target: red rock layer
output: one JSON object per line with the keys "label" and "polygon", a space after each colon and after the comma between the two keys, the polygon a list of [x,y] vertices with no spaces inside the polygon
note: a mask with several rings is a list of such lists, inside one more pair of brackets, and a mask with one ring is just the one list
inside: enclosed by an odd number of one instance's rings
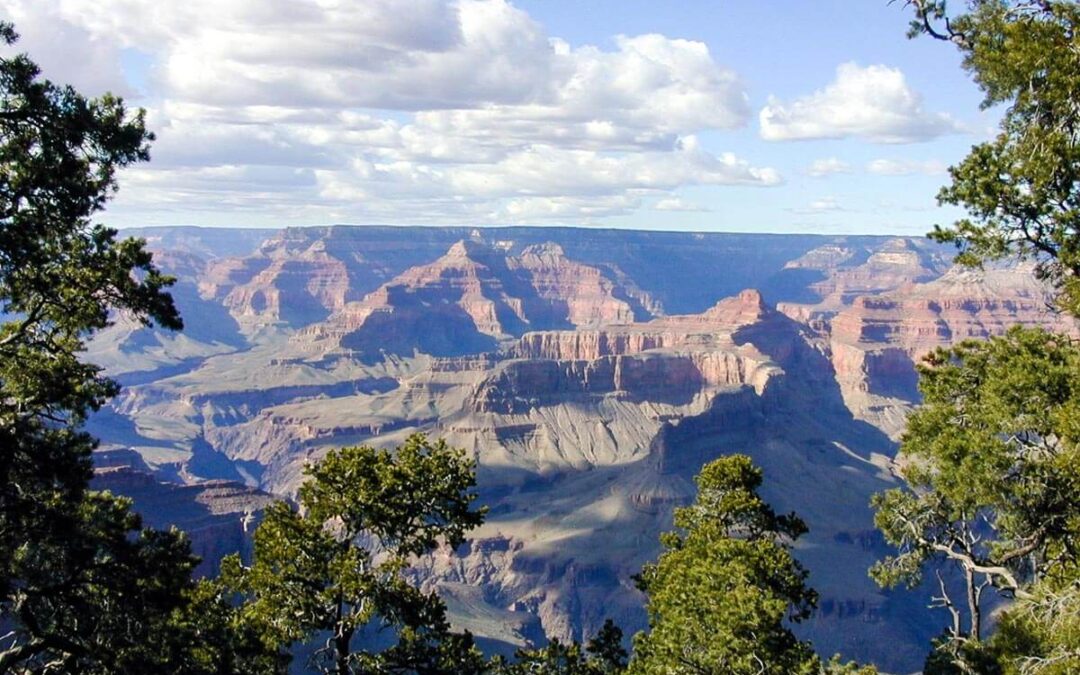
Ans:
{"label": "red rock layer", "polygon": [[851,307],[839,313],[831,322],[832,340],[854,344],[886,344],[900,347],[916,358],[937,347],[972,338],[984,338],[1001,334],[1013,325],[1040,326],[1056,330],[1074,331],[1076,325],[1064,316],[1050,311],[1048,289],[1033,279],[1028,269],[1013,269],[981,272],[957,269],[930,283],[913,286],[908,290],[882,295],[856,298]]}
{"label": "red rock layer", "polygon": [[[376,346],[375,332],[390,336],[388,349],[409,352],[414,348],[441,357],[492,346],[483,339],[500,339],[523,334],[528,330],[627,323],[635,320],[634,310],[619,285],[601,270],[568,259],[558,245],[548,244],[527,247],[520,257],[507,256],[503,251],[477,241],[463,240],[453,245],[445,255],[431,263],[410,268],[359,301],[343,304],[327,321],[303,331],[300,340],[336,339],[350,348]],[[445,325],[446,338],[429,334]]]}
{"label": "red rock layer", "polygon": [[522,358],[566,360],[594,360],[605,356],[638,354],[648,350],[699,347],[711,345],[732,345],[731,334],[739,329],[759,322],[772,314],[757,290],[743,290],[738,296],[722,300],[701,314],[664,317],[645,323],[610,326],[601,330],[554,331],[528,333],[519,340],[514,349],[515,356]]}

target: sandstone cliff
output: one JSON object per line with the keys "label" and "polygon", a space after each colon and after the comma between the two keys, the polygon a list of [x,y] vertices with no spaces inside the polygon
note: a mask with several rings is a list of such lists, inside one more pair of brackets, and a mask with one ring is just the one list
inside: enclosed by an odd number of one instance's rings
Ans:
{"label": "sandstone cliff", "polygon": [[848,406],[861,418],[872,422],[896,437],[901,432],[906,412],[918,398],[914,364],[933,349],[969,339],[982,339],[1001,334],[1014,325],[1041,327],[1056,331],[1076,333],[1077,327],[1073,320],[1052,310],[1050,289],[1035,279],[1031,267],[1014,265],[977,270],[954,268],[931,282],[910,285],[901,291],[859,297],[829,321],[830,345],[834,367]]}
{"label": "sandstone cliff", "polygon": [[510,256],[502,249],[474,238],[456,242],[445,254],[433,262],[408,269],[357,302],[344,304],[324,322],[307,328],[296,339],[301,342],[325,342],[368,356],[390,353],[408,356],[416,352],[439,356],[451,356],[493,350],[498,341],[519,335],[528,330],[632,322],[637,316],[648,316],[646,305],[656,308],[656,304],[634,287],[622,287],[616,275],[568,259],[560,246],[551,243],[527,247],[520,256]]}

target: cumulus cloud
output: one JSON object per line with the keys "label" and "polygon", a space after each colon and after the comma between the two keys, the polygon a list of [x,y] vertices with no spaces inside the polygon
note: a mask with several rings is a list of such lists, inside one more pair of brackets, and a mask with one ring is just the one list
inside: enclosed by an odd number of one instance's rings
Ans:
{"label": "cumulus cloud", "polygon": [[824,177],[835,174],[851,173],[852,169],[851,164],[834,157],[814,160],[806,170],[807,175],[817,178]]}
{"label": "cumulus cloud", "polygon": [[653,205],[653,209],[657,211],[688,212],[702,212],[710,210],[700,205],[687,202],[677,196],[671,196],[659,200]]}
{"label": "cumulus cloud", "polygon": [[[771,186],[782,182],[776,170],[756,168],[730,154],[715,155],[702,151],[692,137],[683,139],[674,150],[627,154],[533,145],[511,153],[497,162],[466,164],[421,164],[405,161],[354,161],[346,170],[316,171],[320,197],[325,200],[390,202],[398,199],[433,204],[452,204],[454,213],[473,213],[494,221],[507,214],[517,221],[531,214],[547,218],[572,215],[572,208],[578,208],[583,216],[613,215],[640,207],[640,195],[670,191],[684,185],[734,185]],[[550,209],[542,206],[543,200],[551,200]]]}
{"label": "cumulus cloud", "polygon": [[916,174],[931,175],[940,175],[945,173],[947,169],[945,163],[938,160],[876,159],[869,162],[866,166],[866,170],[872,174],[888,176],[904,176]]}
{"label": "cumulus cloud", "polygon": [[705,151],[694,138],[701,131],[744,127],[752,115],[744,85],[732,70],[716,62],[704,43],[653,34],[615,37],[612,47],[574,46],[549,34],[525,12],[505,0],[368,0],[359,3],[318,0],[56,0],[0,0],[0,10],[13,17],[25,35],[23,46],[48,66],[47,76],[96,91],[134,89],[124,80],[123,58],[136,53],[147,60],[149,123],[157,134],[152,163],[126,172],[118,204],[128,211],[199,200],[193,208],[259,209],[259,203],[279,214],[294,213],[309,204],[344,218],[439,222],[469,218],[505,219],[599,217],[644,208],[643,194],[665,194],[683,185],[778,185],[779,173],[726,153]]}
{"label": "cumulus cloud", "polygon": [[961,131],[960,125],[947,114],[930,112],[924,108],[921,96],[910,88],[901,70],[882,65],[860,66],[854,63],[846,63],[838,66],[834,81],[822,89],[788,103],[773,99],[759,113],[760,134],[764,139],[774,141],[857,138],[879,143],[907,143],[927,141],[945,134]]}
{"label": "cumulus cloud", "polygon": [[0,52],[7,54],[29,52],[48,77],[63,84],[70,84],[90,95],[99,95],[108,91],[125,96],[135,93],[125,77],[121,61],[121,51],[115,43],[81,24],[62,20],[52,13],[48,4],[26,0],[1,0],[0,7],[5,20],[13,22],[21,39],[14,47],[0,46]]}
{"label": "cumulus cloud", "polygon": [[617,189],[669,189],[682,185],[745,185],[768,186],[780,184],[781,178],[775,170],[756,168],[728,153],[717,156],[701,150],[691,136],[681,141],[673,152],[644,152],[620,156],[586,150],[569,150],[546,146],[533,146],[510,155],[498,163],[454,169],[447,172],[450,185],[461,192],[476,195],[505,196],[511,194],[582,194],[609,193]]}

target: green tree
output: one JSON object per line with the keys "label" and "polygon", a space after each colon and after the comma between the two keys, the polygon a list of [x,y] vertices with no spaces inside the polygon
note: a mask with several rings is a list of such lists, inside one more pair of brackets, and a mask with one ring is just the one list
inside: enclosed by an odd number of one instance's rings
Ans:
{"label": "green tree", "polygon": [[948,227],[936,227],[931,237],[958,245],[961,263],[973,264],[1018,254],[1036,260],[1038,275],[1055,283],[1061,291],[1060,306],[1075,315],[1080,313],[1080,106],[1080,51],[1077,38],[1080,25],[1080,5],[1070,0],[977,0],[967,3],[968,12],[949,17],[944,0],[907,0],[915,11],[911,35],[924,34],[953,43],[963,55],[963,65],[984,93],[983,107],[1006,105],[998,135],[993,140],[976,145],[965,159],[950,169],[951,183],[939,192],[939,202],[965,207],[970,216]]}
{"label": "green tree", "polygon": [[89,491],[79,503],[75,511],[49,521],[67,528],[55,534],[44,534],[39,540],[19,542],[13,556],[18,573],[5,600],[5,617],[18,623],[0,656],[0,672],[77,672],[84,673],[135,672],[167,664],[169,654],[181,648],[167,629],[171,612],[181,606],[197,559],[191,556],[187,540],[177,533],[145,530],[133,539],[130,533],[139,531],[139,517],[131,512],[129,501]]}
{"label": "green tree", "polygon": [[[444,604],[434,593],[424,593],[409,583],[403,574],[413,557],[432,551],[442,542],[454,547],[462,542],[467,531],[483,522],[484,509],[474,509],[475,464],[462,450],[450,449],[443,440],[433,443],[418,433],[393,452],[364,446],[331,451],[322,462],[305,470],[308,479],[299,490],[299,512],[283,502],[270,507],[255,535],[253,563],[246,568],[236,555],[223,562],[223,576],[250,600],[241,609],[243,619],[269,646],[282,647],[307,640],[319,633],[326,635],[326,644],[317,654],[317,667],[338,674],[369,672],[404,673],[465,673],[482,671],[485,665],[470,636],[451,633]],[[368,646],[389,628],[395,642],[383,650]]]}
{"label": "green tree", "polygon": [[657,563],[647,566],[639,577],[639,587],[648,594],[649,631],[637,634],[629,672],[639,674],[714,673],[728,675],[819,673],[822,665],[809,644],[797,639],[786,624],[808,618],[816,602],[817,594],[806,585],[807,572],[791,554],[791,543],[806,531],[806,525],[794,515],[778,515],[758,494],[763,475],[746,456],[734,455],[707,463],[697,478],[699,492],[693,505],[675,510],[676,531],[662,535],[664,550]]}
{"label": "green tree", "polygon": [[[0,626],[0,672],[214,672],[189,659],[196,631],[177,620],[188,609],[195,589],[190,575],[197,562],[181,532],[144,530],[129,501],[87,490],[95,441],[80,428],[87,415],[116,393],[117,385],[92,365],[79,361],[85,339],[122,311],[145,323],[178,329],[182,324],[166,289],[173,281],[159,272],[141,240],[117,240],[117,232],[91,222],[116,189],[116,170],[149,157],[142,111],[132,113],[114,96],[88,100],[69,87],[59,87],[41,78],[38,68],[26,55],[0,58],[0,455]],[[11,24],[0,23],[0,38],[10,46],[18,39]]]}
{"label": "green tree", "polygon": [[[910,417],[900,450],[906,464],[901,473],[908,487],[875,495],[876,524],[899,551],[876,564],[870,573],[881,585],[918,584],[928,570],[934,570],[938,588],[934,603],[948,611],[952,622],[930,662],[941,672],[992,672],[1008,654],[992,655],[984,643],[988,592],[1024,602],[1037,600],[1031,585],[1034,580],[1074,580],[1080,536],[1080,457],[1076,444],[1080,423],[1080,349],[1071,339],[1038,330],[1015,328],[1000,338],[968,342],[935,352],[919,367],[924,404]],[[956,594],[942,568],[956,569],[963,592]]]}
{"label": "green tree", "polygon": [[[913,463],[904,473],[913,489],[882,494],[875,500],[880,526],[901,551],[874,568],[873,575],[887,585],[918,582],[925,570],[946,562],[959,570],[963,598],[950,597],[947,577],[939,578],[935,603],[950,612],[953,622],[929,659],[927,672],[1075,672],[1080,645],[1075,618],[1080,577],[1075,552],[1077,472],[1074,383],[1079,378],[1074,345],[1066,338],[1018,330],[988,346],[969,345],[936,354],[923,371],[929,408],[914,416],[902,449]],[[961,51],[964,67],[984,93],[983,107],[1005,106],[998,136],[976,146],[962,162],[950,169],[951,182],[939,192],[939,202],[965,207],[969,216],[948,227],[937,226],[931,237],[958,246],[960,262],[971,265],[1014,256],[1035,260],[1037,277],[1055,284],[1059,308],[1080,317],[1080,134],[1080,67],[1079,4],[1065,0],[973,0],[952,16],[943,0],[906,0],[916,13],[909,32],[950,42]],[[988,591],[1010,602],[990,640],[986,642],[983,596]]]}
{"label": "green tree", "polygon": [[184,648],[174,651],[169,658],[169,672],[215,675],[240,674],[287,674],[291,658],[274,647],[266,645],[262,636],[244,621],[242,607],[235,593],[219,579],[202,579],[189,588],[182,604],[171,613],[166,629],[184,643]]}
{"label": "green tree", "polygon": [[1002,672],[1011,675],[1069,675],[1080,672],[1080,582],[1080,572],[1075,563],[1063,569],[1059,569],[1029,586],[1029,596],[1020,600],[1001,617],[997,630],[990,640],[988,651],[994,656]]}
{"label": "green tree", "polygon": [[554,638],[544,647],[536,649],[524,649],[516,651],[514,663],[508,664],[499,658],[495,659],[490,669],[494,675],[612,675],[625,672],[628,654],[622,644],[623,632],[608,618],[595,637],[587,643],[584,649],[576,642],[565,644]]}
{"label": "green tree", "polygon": [[617,673],[625,670],[629,654],[623,646],[623,632],[611,619],[607,619],[599,631],[586,645],[586,651],[590,659],[596,666],[600,673]]}

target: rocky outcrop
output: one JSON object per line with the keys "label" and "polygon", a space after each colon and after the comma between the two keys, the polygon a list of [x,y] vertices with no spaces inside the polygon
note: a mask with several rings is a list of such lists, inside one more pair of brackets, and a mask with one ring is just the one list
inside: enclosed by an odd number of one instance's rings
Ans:
{"label": "rocky outcrop", "polygon": [[249,324],[281,323],[293,327],[300,327],[317,321],[342,308],[347,301],[358,299],[353,277],[371,275],[365,259],[355,257],[347,261],[336,257],[329,252],[325,241],[315,241],[302,250],[293,250],[281,240],[271,240],[262,246],[255,255],[244,258],[231,258],[218,261],[211,266],[199,290],[206,296],[219,299],[237,319]]}
{"label": "rocky outcrop", "polygon": [[509,268],[524,271],[538,298],[548,305],[549,317],[535,322],[550,325],[566,322],[578,327],[588,327],[613,324],[629,323],[648,316],[646,309],[633,299],[600,269],[567,259],[561,246],[551,243],[526,247],[519,257],[508,259]]}
{"label": "rocky outcrop", "polygon": [[956,268],[932,282],[916,285],[902,292],[856,298],[851,307],[839,313],[831,322],[832,339],[854,344],[881,343],[898,346],[918,357],[938,346],[973,338],[984,338],[1000,334],[1013,325],[1041,326],[1057,330],[1072,330],[1072,321],[1050,310],[1050,293],[1047,287],[1035,280],[1030,269],[1013,267],[982,271]]}
{"label": "rocky outcrop", "polygon": [[637,354],[648,350],[692,348],[733,347],[733,335],[740,329],[767,319],[773,314],[756,290],[746,290],[735,297],[722,300],[701,314],[664,317],[646,323],[610,326],[601,330],[530,332],[521,337],[510,352],[517,357],[529,359],[592,360],[607,356]]}
{"label": "rocky outcrop", "polygon": [[328,342],[362,354],[410,354],[417,352],[440,357],[455,356],[494,349],[498,341],[520,335],[528,330],[627,323],[640,316],[649,316],[638,292],[622,288],[600,269],[569,260],[558,245],[548,244],[526,247],[520,256],[508,256],[504,250],[470,238],[456,243],[440,258],[429,264],[411,268],[357,302],[342,305],[327,321],[304,331],[297,339],[303,342]]}
{"label": "rocky outcrop", "polygon": [[[507,363],[479,384],[473,397],[473,409],[478,412],[491,412],[505,414],[521,413],[538,406],[562,404],[582,396],[617,394],[661,400],[689,399],[704,386],[717,384],[707,382],[701,368],[687,355],[665,354],[639,354],[627,356],[609,356],[590,361],[519,360]],[[721,357],[711,360],[710,376],[739,385],[745,376],[745,366],[734,357],[727,363]]]}
{"label": "rocky outcrop", "polygon": [[846,401],[855,414],[896,436],[901,432],[907,408],[918,400],[914,364],[933,349],[969,339],[982,339],[1001,334],[1016,324],[1076,334],[1077,328],[1075,321],[1050,309],[1051,297],[1048,287],[1036,280],[1030,267],[1013,265],[979,270],[956,268],[928,283],[912,285],[901,291],[859,297],[829,321],[830,347],[834,368]]}
{"label": "rocky outcrop", "polygon": [[164,482],[145,472],[129,466],[112,466],[97,469],[91,482],[93,488],[130,498],[146,526],[162,530],[174,526],[189,534],[192,545],[192,552],[202,560],[195,572],[199,576],[215,575],[221,558],[233,553],[249,554],[252,536],[264,509],[276,499],[270,495],[238,483],[223,481],[210,481],[195,485],[181,485]]}
{"label": "rocky outcrop", "polygon": [[619,325],[593,330],[530,332],[520,338],[510,352],[517,359],[503,364],[476,386],[472,402],[476,411],[514,413],[551,402],[584,395],[615,394],[670,401],[685,400],[704,389],[750,385],[760,390],[771,374],[779,370],[771,358],[749,344],[741,348],[734,337],[746,327],[763,325],[775,316],[765,305],[759,293],[749,289],[732,298],[723,300],[702,314],[665,317],[644,323]]}
{"label": "rocky outcrop", "polygon": [[917,284],[933,280],[942,274],[948,266],[949,256],[937,247],[907,239],[895,238],[873,247],[862,247],[839,244],[829,244],[813,250],[786,265],[784,271],[814,273],[821,278],[808,284],[807,290],[818,297],[795,302],[780,302],[777,309],[794,319],[806,322],[822,317],[828,317],[848,306],[860,296],[897,292]]}

